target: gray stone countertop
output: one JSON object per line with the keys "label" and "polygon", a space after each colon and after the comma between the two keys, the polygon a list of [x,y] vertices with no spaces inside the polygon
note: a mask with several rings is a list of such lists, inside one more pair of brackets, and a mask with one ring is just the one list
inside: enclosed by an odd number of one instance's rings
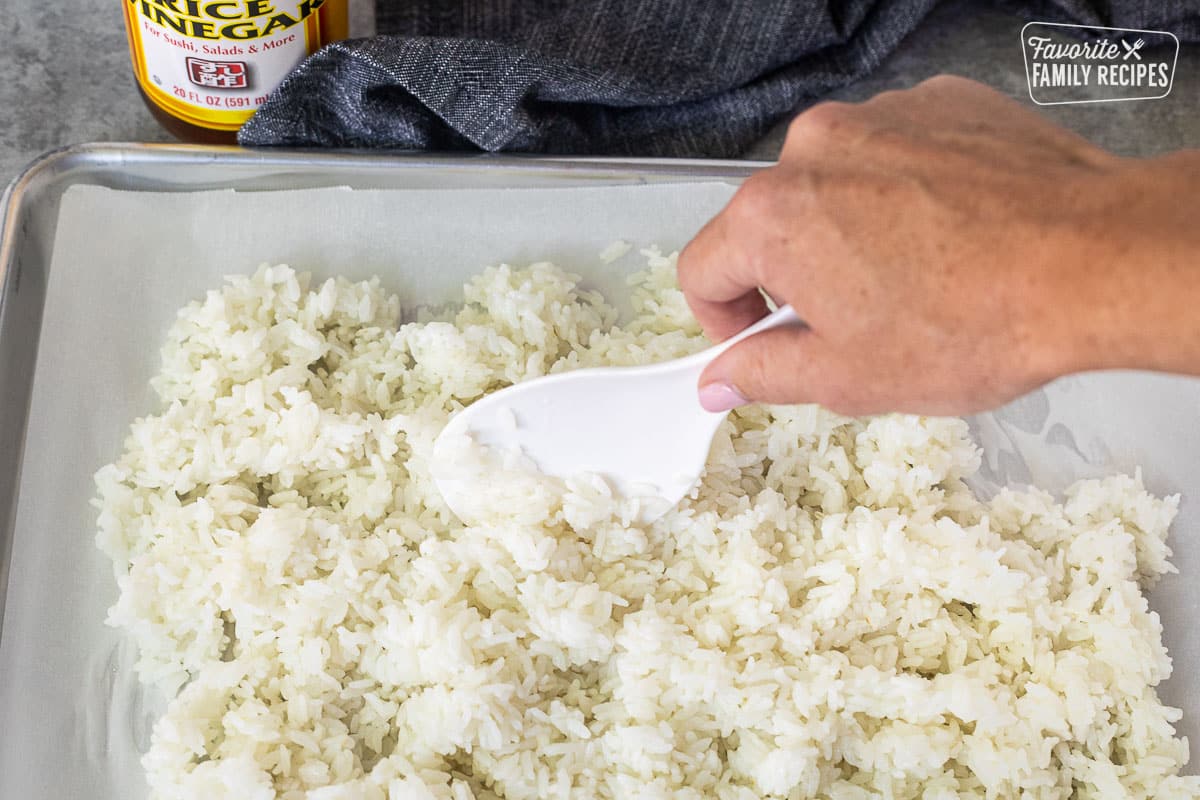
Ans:
{"label": "gray stone countertop", "polygon": [[[40,153],[68,144],[95,141],[167,142],[173,139],[154,122],[134,88],[119,0],[79,0],[50,4],[37,0],[9,0],[8,18],[16,24],[0,54],[0,183],[3,187]],[[885,89],[906,87],[938,72],[951,72],[981,80],[1029,104],[1018,31],[1027,20],[974,0],[949,0],[938,7],[874,75],[834,96],[857,101]],[[1043,108],[1044,113],[1096,142],[1124,155],[1150,155],[1200,144],[1200,47],[1184,47],[1180,52],[1173,90],[1166,99]],[[373,30],[372,0],[351,0],[351,35],[367,35]],[[782,125],[745,155],[751,158],[774,159],[782,139]]]}

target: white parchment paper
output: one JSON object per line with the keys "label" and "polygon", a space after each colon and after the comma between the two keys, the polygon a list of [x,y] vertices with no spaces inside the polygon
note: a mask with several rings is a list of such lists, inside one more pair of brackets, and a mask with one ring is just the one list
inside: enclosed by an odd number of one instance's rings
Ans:
{"label": "white parchment paper", "polygon": [[[463,280],[488,264],[548,259],[582,273],[597,289],[620,294],[624,274],[642,265],[635,252],[608,266],[596,256],[614,238],[677,249],[730,197],[732,186],[694,184],[549,189],[365,191],[330,189],[285,192],[158,194],[75,187],[63,198],[46,303],[21,481],[11,574],[0,644],[0,797],[33,800],[136,800],[147,793],[138,759],[165,699],[140,689],[132,672],[134,649],[102,622],[116,592],[110,568],[93,544],[92,473],[118,455],[129,421],[157,409],[146,383],[158,367],[158,348],[177,309],[220,284],[224,274],[252,271],[260,262],[286,263],[318,274],[365,278],[377,273],[408,307],[453,299]],[[1200,711],[1200,641],[1192,627],[1200,602],[1200,513],[1200,382],[1133,374],[1107,374],[1068,378],[972,424],[987,456],[978,484],[986,490],[1007,483],[1034,483],[1057,492],[1079,477],[1141,466],[1151,491],[1185,496],[1172,541],[1182,575],[1164,580],[1151,597],[1163,620],[1178,673],[1162,693],[1186,712],[1183,729],[1195,742]]]}

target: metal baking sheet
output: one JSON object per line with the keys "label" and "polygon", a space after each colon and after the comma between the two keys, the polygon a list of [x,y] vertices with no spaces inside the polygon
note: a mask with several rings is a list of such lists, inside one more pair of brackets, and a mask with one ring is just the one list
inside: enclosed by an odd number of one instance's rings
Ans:
{"label": "metal baking sheet", "polygon": [[98,186],[121,190],[174,193],[225,189],[254,192],[343,187],[358,189],[457,189],[464,190],[672,184],[720,180],[736,184],[764,164],[752,162],[639,159],[565,159],[477,156],[385,155],[365,153],[306,153],[179,145],[97,144],[70,147],[45,154],[9,185],[0,201],[0,611],[5,597],[22,446],[37,349],[37,337],[44,305],[60,200],[72,186]]}
{"label": "metal baking sheet", "polygon": [[[129,670],[132,648],[111,630],[103,633],[112,644],[105,659],[79,650],[67,632],[85,640],[99,626],[115,591],[102,558],[92,545],[91,473],[114,456],[132,415],[152,410],[145,383],[156,367],[155,353],[170,316],[182,301],[149,314],[124,314],[111,297],[72,297],[67,262],[50,269],[64,195],[81,186],[176,194],[231,188],[244,193],[348,187],[354,190],[429,190],[473,194],[521,189],[567,189],[567,206],[582,209],[588,188],[611,186],[661,186],[684,192],[680,184],[723,182],[732,187],[761,165],[735,162],[617,161],[306,154],[144,145],[100,145],[70,148],[48,156],[15,181],[6,193],[0,235],[0,798],[136,798],[142,793],[136,750],[145,744],[156,709],[136,691]],[[973,430],[985,453],[980,488],[1032,483],[1057,492],[1078,478],[1141,467],[1150,491],[1184,495],[1171,542],[1181,574],[1165,578],[1151,594],[1176,665],[1176,676],[1160,690],[1167,702],[1185,709],[1182,731],[1191,737],[1195,760],[1200,704],[1200,640],[1191,622],[1200,604],[1200,561],[1199,469],[1193,454],[1200,452],[1200,382],[1126,372],[1066,378],[999,411],[972,419]],[[84,357],[102,359],[107,334],[146,339],[146,363],[99,386],[84,382],[63,366]],[[90,355],[37,349],[42,316],[56,326],[80,316],[92,302],[107,331],[76,324],[76,339]],[[340,241],[383,236],[413,242],[428,234],[418,219],[362,220],[347,214]],[[596,219],[573,219],[526,249],[529,256],[571,252],[568,244],[595,234]],[[103,442],[71,440],[59,420],[82,411],[107,415]],[[16,714],[15,696],[58,686],[48,696],[62,699],[39,724],[25,708]],[[714,205],[679,206],[687,226],[697,227]],[[313,226],[305,242],[316,258],[329,250],[320,226]],[[65,585],[29,586],[30,576],[46,574],[59,568]],[[137,237],[124,228],[98,247],[136,246]],[[202,232],[181,233],[181,245],[203,246]],[[506,195],[510,214],[531,195]],[[59,631],[48,622],[66,616],[73,627]],[[208,278],[188,276],[199,288],[214,283]],[[183,299],[196,291],[180,276]],[[146,272],[146,281],[168,281],[172,277]],[[37,674],[44,685],[20,684]],[[457,282],[457,273],[437,280]]]}
{"label": "metal baking sheet", "polygon": [[[53,155],[13,186],[10,294],[4,299],[4,348],[15,369],[3,379],[14,396],[4,434],[25,447],[23,460],[8,480],[16,505],[4,505],[7,583],[0,647],[0,798],[138,798],[146,792],[138,759],[165,698],[138,685],[131,670],[135,648],[120,633],[103,625],[106,607],[116,600],[111,568],[93,545],[92,472],[118,455],[129,421],[155,408],[146,380],[157,370],[157,351],[176,310],[233,272],[251,272],[260,261],[286,262],[301,270],[363,278],[376,273],[411,306],[450,299],[465,279],[496,259],[519,263],[546,257],[569,266],[591,262],[614,237],[677,248],[724,203],[749,166],[477,159],[383,158],[102,146]],[[623,284],[618,264],[588,276],[591,284],[610,293]]]}

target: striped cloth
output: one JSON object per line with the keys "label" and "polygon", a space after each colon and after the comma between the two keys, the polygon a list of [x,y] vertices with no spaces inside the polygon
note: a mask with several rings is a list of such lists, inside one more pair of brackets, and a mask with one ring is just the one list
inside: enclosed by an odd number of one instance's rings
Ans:
{"label": "striped cloth", "polygon": [[[936,4],[934,0],[378,0],[376,19],[379,36],[330,44],[298,66],[239,133],[240,143],[251,146],[351,147],[690,157],[736,157],[786,116],[874,69]],[[1031,18],[1125,27],[1161,27],[1194,41],[1200,28],[1196,0],[1047,0],[1020,8],[1015,23]]]}

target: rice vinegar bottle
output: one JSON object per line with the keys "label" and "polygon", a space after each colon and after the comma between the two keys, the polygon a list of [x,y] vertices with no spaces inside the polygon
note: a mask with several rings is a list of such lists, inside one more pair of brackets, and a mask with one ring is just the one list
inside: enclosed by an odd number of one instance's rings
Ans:
{"label": "rice vinegar bottle", "polygon": [[137,86],[152,115],[170,132],[181,140],[202,143],[234,143],[237,129],[248,119],[289,71],[322,45],[348,36],[348,0],[122,0],[126,27]]}

